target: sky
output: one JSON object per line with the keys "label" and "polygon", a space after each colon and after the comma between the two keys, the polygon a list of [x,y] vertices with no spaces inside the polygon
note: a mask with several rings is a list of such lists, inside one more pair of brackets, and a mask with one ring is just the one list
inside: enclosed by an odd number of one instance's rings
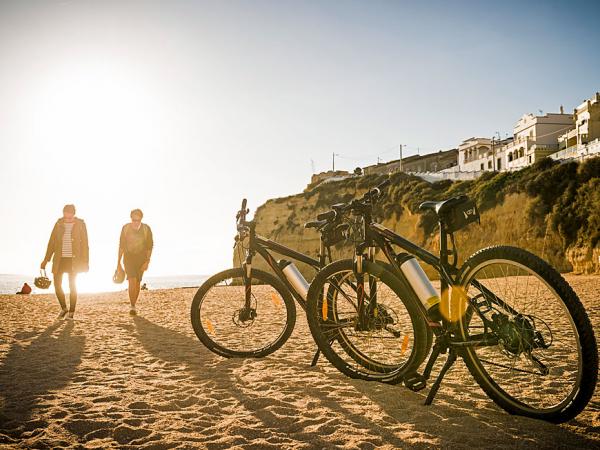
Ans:
{"label": "sky", "polygon": [[0,15],[0,273],[37,273],[51,229],[66,203],[74,203],[90,234],[90,277],[109,281],[115,266],[119,233],[132,208],[141,208],[155,235],[155,249],[149,275],[209,274],[231,266],[236,211],[245,196],[252,212],[268,199],[302,192],[313,173],[331,169],[332,154],[336,152],[336,169],[349,169],[398,158],[399,143],[405,145],[404,156],[453,148],[468,137],[512,134],[513,124],[525,113],[569,111],[600,89],[600,59],[598,55],[600,3],[571,1],[486,2],[406,1],[18,1],[1,0]]}

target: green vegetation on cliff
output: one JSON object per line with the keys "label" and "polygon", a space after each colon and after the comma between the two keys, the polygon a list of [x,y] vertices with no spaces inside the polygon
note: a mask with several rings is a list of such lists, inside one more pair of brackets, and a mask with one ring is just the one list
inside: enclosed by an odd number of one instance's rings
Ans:
{"label": "green vegetation on cliff", "polygon": [[[523,193],[534,200],[527,211],[529,221],[542,236],[548,222],[563,240],[564,249],[575,244],[596,246],[600,239],[600,158],[590,159],[582,163],[572,162],[562,164],[546,158],[525,169],[513,172],[487,173],[475,180],[454,182],[449,180],[430,183],[419,178],[401,173],[391,174],[392,184],[387,193],[381,208],[382,217],[387,220],[394,214],[398,219],[404,209],[417,214],[419,204],[425,200],[439,200],[463,194],[475,199],[482,213],[502,203],[507,195]],[[333,203],[347,201],[355,196],[349,190],[362,191],[376,185],[383,180],[385,176],[365,176],[323,184],[304,194],[305,199],[317,196],[316,206],[325,209]],[[422,214],[419,224],[427,236],[436,230],[435,215],[431,213]]]}
{"label": "green vegetation on cliff", "polygon": [[[487,173],[474,181],[442,181],[430,183],[411,175],[396,173],[389,175],[392,182],[377,212],[382,222],[416,243],[435,250],[437,245],[435,215],[431,212],[423,214],[418,211],[419,204],[426,200],[440,200],[463,194],[475,200],[482,214],[482,227],[472,227],[457,234],[463,257],[481,247],[494,244],[518,245],[540,254],[561,270],[570,270],[579,265],[570,255],[569,250],[580,249],[577,258],[594,259],[600,239],[600,158],[592,158],[582,163],[568,162],[561,164],[545,158],[530,167],[515,172]],[[323,183],[301,194],[270,200],[256,210],[257,232],[301,251],[313,253],[318,246],[318,235],[312,230],[305,230],[302,225],[337,202],[346,202],[383,181],[386,176],[370,175]],[[598,271],[598,261],[582,266],[581,271]]]}

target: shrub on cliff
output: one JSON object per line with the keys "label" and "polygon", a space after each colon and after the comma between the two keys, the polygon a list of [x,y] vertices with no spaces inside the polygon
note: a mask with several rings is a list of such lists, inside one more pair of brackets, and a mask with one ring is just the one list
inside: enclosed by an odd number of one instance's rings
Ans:
{"label": "shrub on cliff", "polygon": [[[378,212],[385,220],[395,216],[398,220],[405,209],[414,214],[420,214],[419,224],[427,236],[434,233],[437,225],[435,215],[430,212],[421,214],[417,208],[424,200],[440,200],[465,194],[476,201],[480,210],[485,211],[502,203],[507,195],[514,193],[524,193],[533,199],[527,212],[533,233],[541,237],[549,224],[562,236],[564,249],[575,243],[590,243],[594,246],[600,242],[600,157],[590,159],[580,164],[575,162],[561,163],[545,158],[526,168],[513,172],[487,172],[474,181],[442,181],[430,183],[411,175],[399,172],[389,175],[391,183],[387,189]],[[313,189],[300,195],[307,199],[317,196],[315,214],[327,210],[333,203],[347,202],[381,183],[387,175],[369,175],[320,184]],[[296,216],[292,210],[284,226],[290,231],[295,229]]]}

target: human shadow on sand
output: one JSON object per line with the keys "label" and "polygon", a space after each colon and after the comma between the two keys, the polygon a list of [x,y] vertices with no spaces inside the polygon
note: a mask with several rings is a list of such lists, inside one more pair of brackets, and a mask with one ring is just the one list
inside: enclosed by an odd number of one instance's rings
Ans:
{"label": "human shadow on sand", "polygon": [[0,432],[5,435],[18,438],[25,432],[30,432],[36,429],[45,428],[47,424],[44,420],[31,420],[34,410],[40,407],[45,398],[49,399],[53,397],[52,391],[58,390],[67,385],[80,364],[85,346],[85,336],[73,334],[74,326],[72,322],[57,322],[49,326],[27,345],[17,342],[13,343],[0,367],[0,384],[3,401],[0,411]]}

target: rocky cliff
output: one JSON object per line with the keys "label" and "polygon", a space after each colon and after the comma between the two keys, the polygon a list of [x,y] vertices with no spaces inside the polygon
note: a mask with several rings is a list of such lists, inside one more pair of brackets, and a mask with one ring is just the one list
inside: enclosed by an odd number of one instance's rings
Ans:
{"label": "rocky cliff", "polygon": [[[513,245],[525,248],[540,256],[562,271],[574,271],[580,273],[600,273],[600,157],[580,164],[574,163],[559,164],[547,159],[521,171],[512,173],[487,174],[474,181],[443,181],[431,184],[413,176],[397,173],[390,175],[392,182],[376,212],[380,221],[408,239],[433,251],[438,251],[435,216],[431,213],[423,214],[418,211],[418,205],[424,200],[438,200],[461,194],[465,194],[476,200],[481,213],[481,225],[473,224],[455,234],[461,261],[478,249],[495,244]],[[318,254],[319,238],[317,231],[304,229],[303,224],[314,219],[318,213],[328,210],[331,203],[346,202],[384,180],[382,176],[362,176],[329,183],[323,183],[300,194],[270,200],[256,209],[255,217],[258,233],[301,252],[314,256]],[[341,244],[334,249],[334,258],[352,255],[350,246]],[[300,269],[309,280],[315,272],[299,264]],[[255,266],[265,268],[262,258],[257,256]],[[234,264],[239,265],[238,253],[234,251]]]}

